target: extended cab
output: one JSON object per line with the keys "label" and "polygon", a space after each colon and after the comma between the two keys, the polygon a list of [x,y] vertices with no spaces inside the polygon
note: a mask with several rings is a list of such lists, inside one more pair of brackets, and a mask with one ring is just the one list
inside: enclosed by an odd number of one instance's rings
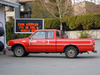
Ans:
{"label": "extended cab", "polygon": [[32,35],[27,38],[20,39],[10,40],[8,42],[9,50],[13,51],[14,55],[18,57],[25,56],[26,56],[30,53],[65,53],[66,57],[71,58],[78,57],[76,56],[80,53],[91,51],[95,53],[98,51],[94,50],[95,46],[95,42],[94,39],[71,39],[62,37],[61,31],[60,30],[52,29],[45,29],[43,30],[39,30],[35,31]]}

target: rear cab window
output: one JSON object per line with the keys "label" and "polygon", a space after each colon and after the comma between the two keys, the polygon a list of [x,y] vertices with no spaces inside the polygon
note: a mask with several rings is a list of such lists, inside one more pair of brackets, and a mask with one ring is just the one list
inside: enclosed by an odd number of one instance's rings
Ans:
{"label": "rear cab window", "polygon": [[60,38],[60,31],[56,31],[56,38]]}

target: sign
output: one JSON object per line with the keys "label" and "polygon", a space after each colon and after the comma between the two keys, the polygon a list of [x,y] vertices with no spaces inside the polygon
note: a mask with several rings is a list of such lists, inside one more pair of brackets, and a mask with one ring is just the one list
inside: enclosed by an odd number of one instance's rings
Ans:
{"label": "sign", "polygon": [[15,23],[14,30],[15,33],[32,33],[38,29],[44,29],[44,19],[30,19],[24,18],[26,19],[15,19]]}

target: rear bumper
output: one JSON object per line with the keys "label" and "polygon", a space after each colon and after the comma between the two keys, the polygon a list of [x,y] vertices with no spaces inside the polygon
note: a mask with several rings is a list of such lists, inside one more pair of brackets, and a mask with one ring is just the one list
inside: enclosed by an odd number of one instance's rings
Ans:
{"label": "rear bumper", "polygon": [[95,50],[91,52],[96,53],[97,53],[97,50]]}

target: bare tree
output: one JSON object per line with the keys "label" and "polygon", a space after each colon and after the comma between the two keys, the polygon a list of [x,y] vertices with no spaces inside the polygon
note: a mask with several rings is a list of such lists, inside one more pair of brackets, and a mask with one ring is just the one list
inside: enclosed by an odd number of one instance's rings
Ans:
{"label": "bare tree", "polygon": [[57,16],[60,20],[60,30],[62,30],[62,26],[61,17],[72,15],[72,7],[71,2],[72,4],[71,0],[50,0],[46,2],[45,0],[40,0],[42,5],[42,8],[45,8],[47,12],[48,11],[54,18],[57,18]]}

